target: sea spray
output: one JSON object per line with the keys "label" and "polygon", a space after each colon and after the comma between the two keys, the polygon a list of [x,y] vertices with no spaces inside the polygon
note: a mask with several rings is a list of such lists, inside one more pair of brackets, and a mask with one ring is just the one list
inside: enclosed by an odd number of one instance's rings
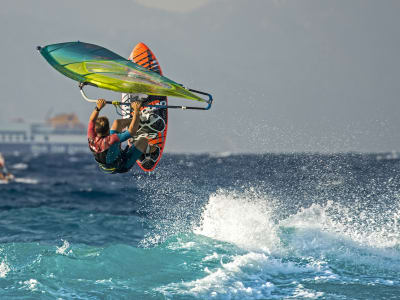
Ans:
{"label": "sea spray", "polygon": [[[398,212],[383,213],[384,217],[380,214],[372,215],[368,219],[360,216],[368,215],[368,211],[361,211],[352,207],[348,207],[328,201],[325,206],[316,204],[302,210],[279,223],[282,232],[281,236],[284,249],[289,257],[293,256],[298,258],[311,257],[314,262],[330,266],[338,272],[338,279],[348,272],[362,276],[375,276],[379,274],[384,275],[391,281],[399,282],[396,278],[400,271],[399,234],[395,235],[392,226],[398,217]],[[381,221],[386,219],[388,222]]]}
{"label": "sea spray", "polygon": [[240,193],[224,191],[221,190],[211,196],[203,211],[200,225],[194,228],[194,232],[215,239],[228,242],[247,249],[259,250],[269,253],[279,245],[279,240],[276,233],[276,225],[273,221],[272,217],[273,213],[273,201],[266,196],[263,197],[253,189],[249,191]]}

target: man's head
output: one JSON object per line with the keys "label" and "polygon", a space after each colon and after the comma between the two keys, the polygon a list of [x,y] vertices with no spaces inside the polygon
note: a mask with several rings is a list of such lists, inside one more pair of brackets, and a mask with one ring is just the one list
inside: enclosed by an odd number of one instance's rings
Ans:
{"label": "man's head", "polygon": [[109,122],[107,117],[103,116],[99,117],[98,117],[95,124],[95,133],[101,136],[107,136],[109,133]]}

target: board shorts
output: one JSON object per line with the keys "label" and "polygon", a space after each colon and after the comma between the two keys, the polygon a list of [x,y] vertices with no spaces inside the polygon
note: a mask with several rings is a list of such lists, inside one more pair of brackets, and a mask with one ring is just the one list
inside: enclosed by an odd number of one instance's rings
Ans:
{"label": "board shorts", "polygon": [[117,169],[115,173],[124,173],[130,170],[136,162],[138,159],[143,153],[139,150],[133,145],[131,147],[127,147],[121,154],[123,158],[123,163],[121,167]]}
{"label": "board shorts", "polygon": [[108,150],[107,158],[107,162],[110,166],[99,164],[100,168],[103,172],[111,174],[128,172],[133,166],[137,160],[143,153],[134,146],[127,146],[123,151],[121,148],[121,143],[127,140],[131,137],[128,131],[124,131],[123,133],[119,133],[111,129],[110,134],[117,134],[120,141],[112,144]]}

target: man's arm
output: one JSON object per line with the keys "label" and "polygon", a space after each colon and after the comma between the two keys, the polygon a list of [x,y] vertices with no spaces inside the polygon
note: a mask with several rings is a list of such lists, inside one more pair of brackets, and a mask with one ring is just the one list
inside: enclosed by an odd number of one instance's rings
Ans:
{"label": "man's arm", "polygon": [[104,107],[106,103],[104,99],[99,99],[95,108],[95,109],[90,116],[88,124],[87,135],[88,139],[92,139],[96,137],[95,128],[95,121],[96,121],[100,110]]}
{"label": "man's arm", "polygon": [[89,121],[89,122],[93,122],[96,121],[97,118],[101,109],[106,105],[106,101],[103,99],[98,99],[97,102],[95,109],[90,116]]}
{"label": "man's arm", "polygon": [[133,110],[133,116],[131,120],[131,122],[128,129],[129,132],[132,137],[136,134],[137,130],[138,130],[140,117],[139,116],[140,112],[140,108],[142,104],[143,103],[139,101],[135,101],[131,103],[131,107]]}

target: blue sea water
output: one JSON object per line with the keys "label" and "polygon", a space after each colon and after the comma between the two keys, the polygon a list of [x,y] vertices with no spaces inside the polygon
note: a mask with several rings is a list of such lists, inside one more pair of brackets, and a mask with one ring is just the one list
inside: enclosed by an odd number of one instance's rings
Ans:
{"label": "blue sea water", "polygon": [[126,175],[102,175],[89,154],[64,155],[60,154],[26,155],[6,155],[9,168],[17,177],[17,181],[0,185],[0,299],[400,299],[400,161],[396,155],[360,154],[321,155],[317,154],[211,155],[165,155],[154,173],[145,174],[137,167]]}

